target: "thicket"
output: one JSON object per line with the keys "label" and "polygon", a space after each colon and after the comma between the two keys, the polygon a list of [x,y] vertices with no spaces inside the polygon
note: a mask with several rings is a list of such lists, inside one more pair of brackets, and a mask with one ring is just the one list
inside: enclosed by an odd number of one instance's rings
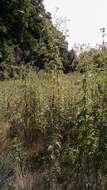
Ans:
{"label": "thicket", "polygon": [[98,70],[92,65],[88,64],[88,60],[84,60],[84,73],[82,74],[78,71],[77,71],[71,75],[65,75],[58,70],[48,73],[40,72],[36,75],[34,71],[30,70],[25,71],[25,76],[16,80],[4,81],[0,82],[0,137],[0,150],[1,154],[0,167],[1,167],[0,178],[2,177],[0,184],[2,188],[23,190],[28,189],[42,190],[46,189],[55,190],[75,190],[73,189],[82,190],[106,190],[107,186],[107,182],[106,178],[107,174],[107,108],[107,71],[106,67],[102,70]]}

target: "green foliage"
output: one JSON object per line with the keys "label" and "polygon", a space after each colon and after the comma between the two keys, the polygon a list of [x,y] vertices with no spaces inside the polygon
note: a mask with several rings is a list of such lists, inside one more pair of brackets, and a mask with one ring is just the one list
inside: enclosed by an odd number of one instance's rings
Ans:
{"label": "green foliage", "polygon": [[83,71],[84,62],[85,64],[86,62],[88,66],[93,66],[93,69],[100,70],[106,69],[107,63],[107,50],[106,48],[102,50],[101,48],[98,49],[90,48],[90,50],[82,52],[81,51],[77,59],[78,65],[78,67],[82,73]]}
{"label": "green foliage", "polygon": [[[73,50],[69,51],[64,35],[54,27],[51,20],[51,16],[45,11],[42,0],[35,1],[25,0],[9,0],[11,1],[0,0],[0,79],[4,80],[0,82],[0,152],[1,156],[0,165],[0,182],[1,188],[29,189],[52,190],[78,190],[82,189],[87,190],[107,190],[107,182],[106,178],[107,174],[107,49],[93,49],[83,52],[76,56]],[[40,69],[44,69],[50,72],[41,71],[37,73],[33,70],[35,66]],[[3,184],[1,180],[10,167],[11,173],[8,177],[7,172]],[[59,70],[64,70],[65,73],[69,73],[69,71],[76,71],[71,74],[65,75]]]}
{"label": "green foliage", "polygon": [[[61,50],[65,43],[65,36],[53,26],[52,22],[51,17],[46,11],[43,5],[43,1],[19,0],[9,1],[1,0],[0,3],[0,66],[1,70],[0,75],[0,79],[6,78],[5,73],[7,73],[10,78],[14,78],[14,73],[12,69],[13,66],[18,66],[20,71],[21,65],[29,65],[35,66],[40,69],[44,69],[47,70],[52,69],[56,67],[62,69],[63,69],[64,63],[61,61],[67,58],[61,51]],[[65,48],[68,54],[68,47]],[[16,74],[18,69],[15,69]],[[71,61],[72,63],[72,58]]]}
{"label": "green foliage", "polygon": [[[1,144],[5,144],[6,147],[3,151],[5,155],[10,154],[11,156],[14,171],[16,167],[20,167],[20,175],[23,168],[25,168],[24,173],[27,170],[35,175],[36,171],[41,176],[38,184],[42,180],[43,189],[69,189],[85,189],[89,188],[94,189],[94,187],[104,190],[106,189],[106,180],[107,170],[106,172],[107,157],[107,102],[106,98],[107,94],[106,86],[107,80],[106,73],[107,75],[107,70],[97,70],[87,64],[84,63],[84,74],[81,74],[77,71],[71,75],[65,75],[56,70],[50,73],[39,73],[37,74],[33,71],[27,70],[24,79],[20,78],[18,80],[4,81],[0,82],[0,103],[3,107],[0,111],[2,137],[5,136],[5,137]],[[9,127],[5,127],[7,122]]]}

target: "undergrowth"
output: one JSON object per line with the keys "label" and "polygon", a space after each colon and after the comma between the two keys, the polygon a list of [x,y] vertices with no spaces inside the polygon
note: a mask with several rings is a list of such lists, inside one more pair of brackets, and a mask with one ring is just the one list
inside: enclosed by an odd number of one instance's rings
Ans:
{"label": "undergrowth", "polygon": [[106,68],[103,70],[97,70],[85,65],[84,66],[84,72],[81,74],[77,71],[72,74],[65,75],[58,71],[49,73],[39,72],[38,74],[32,71],[29,71],[24,78],[19,78],[15,80],[0,81],[0,153],[2,157],[0,168],[7,157],[8,161],[4,170],[5,170],[9,167],[11,171],[11,175],[8,177],[8,181],[1,183],[1,187],[2,189],[7,182],[9,188],[19,190],[32,190],[30,189],[39,190],[75,190],[90,190],[106,190],[107,186],[107,182],[106,178],[107,174],[107,108],[107,79],[106,75],[107,73]]}

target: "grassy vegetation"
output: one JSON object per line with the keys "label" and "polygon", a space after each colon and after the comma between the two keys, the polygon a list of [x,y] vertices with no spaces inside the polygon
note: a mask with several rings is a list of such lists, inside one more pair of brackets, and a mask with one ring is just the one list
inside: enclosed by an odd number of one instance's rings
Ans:
{"label": "grassy vegetation", "polygon": [[39,72],[38,74],[32,71],[29,71],[24,79],[20,78],[16,80],[2,81],[0,83],[0,153],[1,155],[0,166],[4,171],[8,169],[10,171],[9,179],[2,183],[1,188],[9,189],[18,189],[29,190],[33,189],[46,190],[50,189],[53,190],[66,190],[95,189],[106,190],[107,161],[107,92],[106,83],[107,85],[106,68],[103,70],[97,70],[86,65],[84,65],[84,72],[82,75],[77,71],[72,74],[66,75],[58,71],[53,71],[50,73]]}

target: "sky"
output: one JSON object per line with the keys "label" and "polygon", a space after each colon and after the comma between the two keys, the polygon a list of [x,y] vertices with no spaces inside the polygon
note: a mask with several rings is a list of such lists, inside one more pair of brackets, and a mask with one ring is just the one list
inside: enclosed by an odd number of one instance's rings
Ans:
{"label": "sky", "polygon": [[[75,45],[73,44],[88,44],[88,43],[93,47],[97,44],[101,44],[102,40],[100,28],[104,27],[107,28],[107,0],[44,0],[44,4],[47,11],[51,12],[52,16],[55,18],[54,20],[61,17],[63,18],[67,18],[69,21],[66,22],[65,27],[66,28],[70,31],[68,33],[69,37],[67,39],[69,43],[69,48],[71,48]],[[106,35],[105,38],[105,42],[107,38],[107,36]],[[58,10],[56,13],[56,9],[58,8]]]}

